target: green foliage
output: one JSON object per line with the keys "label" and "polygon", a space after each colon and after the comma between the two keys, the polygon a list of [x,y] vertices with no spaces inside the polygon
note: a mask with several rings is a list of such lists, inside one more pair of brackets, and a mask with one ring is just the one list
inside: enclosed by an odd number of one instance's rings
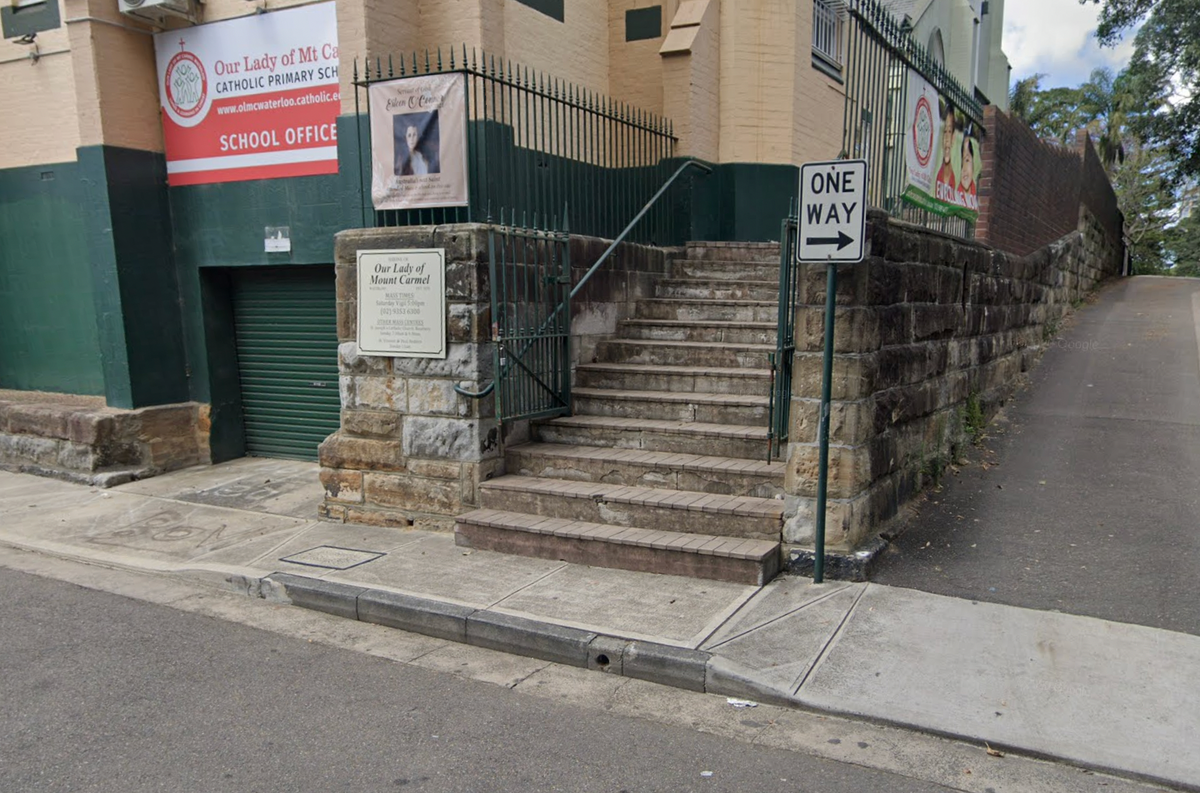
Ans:
{"label": "green foliage", "polygon": [[1200,175],[1200,0],[1099,0],[1103,5],[1097,35],[1103,45],[1115,45],[1131,29],[1142,23],[1134,38],[1134,52],[1125,75],[1133,100],[1132,106],[1140,109],[1129,125],[1148,145],[1165,150],[1174,161],[1180,175]]}
{"label": "green foliage", "polygon": [[967,400],[960,410],[963,431],[971,437],[973,443],[977,445],[982,442],[986,425],[986,421],[978,392],[972,391]]}
{"label": "green foliage", "polygon": [[1179,276],[1200,277],[1200,215],[1193,213],[1165,232],[1165,248],[1172,264],[1168,274]]}
{"label": "green foliage", "polygon": [[1094,69],[1087,81],[1075,88],[1061,87],[1042,89],[1040,83],[1044,75],[1036,74],[1016,82],[1010,93],[1010,111],[1025,121],[1041,137],[1068,146],[1075,145],[1080,132],[1085,131],[1092,137],[1105,168],[1111,168],[1125,158],[1124,138],[1127,114],[1133,100],[1124,76],[1115,77],[1109,69]]}
{"label": "green foliage", "polygon": [[1110,177],[1126,222],[1126,236],[1130,249],[1133,274],[1163,274],[1167,251],[1165,245],[1168,235],[1166,225],[1171,222],[1176,201],[1173,177],[1174,163],[1164,150],[1141,146],[1132,140],[1128,157],[1114,169]]}
{"label": "green foliage", "polygon": [[1044,324],[1042,334],[1044,343],[1053,339],[1058,333],[1060,325],[1060,321],[1057,317],[1049,320]]}

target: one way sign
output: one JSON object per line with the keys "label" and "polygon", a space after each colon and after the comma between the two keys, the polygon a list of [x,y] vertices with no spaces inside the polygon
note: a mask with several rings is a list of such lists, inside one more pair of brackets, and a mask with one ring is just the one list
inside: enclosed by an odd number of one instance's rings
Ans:
{"label": "one way sign", "polygon": [[857,262],[864,259],[866,182],[867,170],[866,160],[841,160],[805,163],[800,170],[800,210],[798,230],[797,260],[807,262]]}

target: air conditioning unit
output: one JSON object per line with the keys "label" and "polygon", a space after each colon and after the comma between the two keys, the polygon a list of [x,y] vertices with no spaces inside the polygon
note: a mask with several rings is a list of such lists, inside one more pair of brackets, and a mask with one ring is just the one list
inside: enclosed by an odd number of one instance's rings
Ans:
{"label": "air conditioning unit", "polygon": [[199,0],[118,0],[121,13],[152,23],[158,26],[163,26],[167,18],[171,17],[183,19],[193,23],[197,22],[199,17]]}

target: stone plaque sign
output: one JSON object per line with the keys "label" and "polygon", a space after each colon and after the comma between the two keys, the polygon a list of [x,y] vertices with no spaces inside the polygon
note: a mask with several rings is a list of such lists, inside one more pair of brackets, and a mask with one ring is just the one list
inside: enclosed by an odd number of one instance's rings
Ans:
{"label": "stone plaque sign", "polygon": [[445,278],[445,249],[360,250],[357,255],[358,309],[357,343],[362,354],[394,357],[445,358],[447,353]]}

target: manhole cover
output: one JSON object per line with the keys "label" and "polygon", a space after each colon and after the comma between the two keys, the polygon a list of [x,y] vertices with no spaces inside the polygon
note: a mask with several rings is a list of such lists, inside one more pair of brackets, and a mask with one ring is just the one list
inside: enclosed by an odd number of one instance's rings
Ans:
{"label": "manhole cover", "polygon": [[343,548],[332,546],[319,546],[280,559],[283,561],[301,565],[338,570],[346,570],[366,563],[382,557],[386,553]]}

